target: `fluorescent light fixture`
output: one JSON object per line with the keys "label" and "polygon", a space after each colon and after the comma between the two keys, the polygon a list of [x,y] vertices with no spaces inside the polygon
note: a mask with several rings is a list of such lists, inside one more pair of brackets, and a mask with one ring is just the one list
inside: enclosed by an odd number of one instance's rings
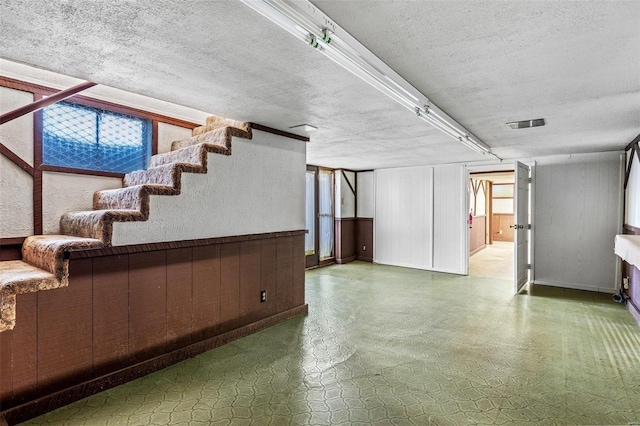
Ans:
{"label": "fluorescent light fixture", "polygon": [[317,127],[307,124],[302,124],[300,125],[293,126],[288,128],[291,130],[300,130],[304,132],[309,133],[314,131],[318,129]]}
{"label": "fluorescent light fixture", "polygon": [[423,120],[477,152],[488,154],[500,159],[489,147],[435,105],[424,95],[326,15],[307,0],[241,0],[242,2],[320,52],[373,87],[416,114]]}

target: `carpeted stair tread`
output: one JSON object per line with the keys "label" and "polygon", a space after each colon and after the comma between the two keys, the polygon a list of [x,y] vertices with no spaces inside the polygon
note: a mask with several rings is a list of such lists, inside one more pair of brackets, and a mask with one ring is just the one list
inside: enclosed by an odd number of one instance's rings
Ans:
{"label": "carpeted stair tread", "polygon": [[22,261],[5,261],[0,263],[0,332],[13,329],[15,325],[16,307],[16,295],[26,293],[52,289],[63,286],[63,283],[57,279],[55,275],[51,273]]}
{"label": "carpeted stair tread", "polygon": [[251,128],[249,123],[230,119],[214,115],[207,118],[206,123],[204,126],[197,127],[193,129],[192,135],[194,136],[198,135],[223,127],[229,127],[236,128],[245,132],[251,132]]}
{"label": "carpeted stair tread", "polygon": [[145,170],[139,170],[126,174],[123,180],[124,187],[134,186],[147,184],[154,185],[163,185],[170,186],[179,191],[181,180],[181,173],[205,173],[206,171],[201,165],[186,163],[176,162],[174,163],[164,164],[156,167],[152,167]]}
{"label": "carpeted stair tread", "polygon": [[22,260],[36,267],[44,270],[55,275],[57,279],[64,281],[68,275],[64,265],[64,252],[68,251],[103,247],[104,245],[100,239],[84,238],[67,235],[40,235],[28,237],[23,244],[22,251]]}
{"label": "carpeted stair tread", "polygon": [[171,150],[178,150],[190,146],[200,144],[204,144],[207,148],[209,152],[215,152],[227,155],[231,155],[231,145],[232,137],[237,137],[249,139],[252,139],[252,133],[251,129],[247,127],[247,130],[235,127],[221,127],[199,134],[195,135],[190,138],[173,142]]}
{"label": "carpeted stair tread", "polygon": [[149,195],[176,195],[180,191],[173,188],[173,186],[145,184],[114,189],[98,191],[94,193],[93,206],[94,210],[110,210],[114,209],[135,210],[141,211],[143,214],[148,215],[149,205]]}
{"label": "carpeted stair tread", "polygon": [[145,221],[149,218],[150,195],[178,195],[181,190],[182,173],[207,173],[208,152],[231,155],[231,143],[233,137],[252,139],[251,124],[214,116],[207,119],[206,125],[194,129],[192,138],[172,142],[172,151],[156,155],[150,159],[148,169],[127,173],[123,179],[123,188],[94,192],[93,210],[64,213],[60,220],[61,235],[44,235],[28,237],[23,244],[21,261],[0,262],[0,332],[13,329],[15,322],[15,303],[17,294],[68,286],[69,262],[64,255],[68,251],[99,248],[112,245],[113,222]]}
{"label": "carpeted stair tread", "polygon": [[148,218],[141,212],[137,210],[111,209],[102,210],[82,211],[65,213],[60,220],[60,227],[63,234],[87,238],[92,238],[100,240],[107,246],[111,246],[112,226],[113,222],[124,222],[143,221]]}

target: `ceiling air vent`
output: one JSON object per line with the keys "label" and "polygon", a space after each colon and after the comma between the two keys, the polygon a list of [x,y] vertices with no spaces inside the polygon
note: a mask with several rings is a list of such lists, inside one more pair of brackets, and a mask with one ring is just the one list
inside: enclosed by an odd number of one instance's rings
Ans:
{"label": "ceiling air vent", "polygon": [[541,119],[526,120],[522,121],[512,122],[506,123],[506,127],[513,129],[519,129],[535,127],[544,126],[545,124],[545,120],[541,118]]}

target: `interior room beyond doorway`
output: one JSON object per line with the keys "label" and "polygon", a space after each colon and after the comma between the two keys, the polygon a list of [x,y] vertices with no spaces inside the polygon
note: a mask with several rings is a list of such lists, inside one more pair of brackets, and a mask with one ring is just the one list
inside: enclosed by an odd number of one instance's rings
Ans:
{"label": "interior room beyond doorway", "polygon": [[470,246],[469,275],[487,277],[513,280],[514,274],[514,188],[515,176],[514,171],[497,171],[493,172],[479,172],[470,174],[469,190],[469,236]]}

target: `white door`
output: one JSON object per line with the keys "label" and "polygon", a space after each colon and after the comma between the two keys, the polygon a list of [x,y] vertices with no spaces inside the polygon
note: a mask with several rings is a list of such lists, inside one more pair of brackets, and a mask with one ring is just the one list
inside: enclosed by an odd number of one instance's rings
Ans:
{"label": "white door", "polygon": [[516,161],[515,171],[514,212],[514,263],[514,293],[517,294],[528,281],[528,275],[529,219],[529,188],[530,168],[526,165]]}

